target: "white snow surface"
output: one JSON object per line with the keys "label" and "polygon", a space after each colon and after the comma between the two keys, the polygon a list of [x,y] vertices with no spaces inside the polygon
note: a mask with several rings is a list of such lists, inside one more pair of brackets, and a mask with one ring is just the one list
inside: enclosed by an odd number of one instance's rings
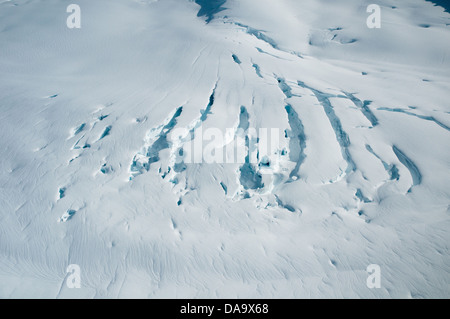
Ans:
{"label": "white snow surface", "polygon": [[[366,25],[368,1],[342,0],[228,0],[207,24],[207,16],[197,16],[201,6],[190,0],[75,0],[81,9],[81,30],[66,27],[68,0],[9,0],[0,3],[0,298],[15,298],[419,298],[450,297],[450,13],[424,0],[377,0],[382,12],[382,29],[369,29]],[[190,136],[172,143],[174,128],[235,130],[245,110],[250,128],[280,128],[284,155],[272,156],[270,167],[253,166],[264,186],[247,188],[241,164],[186,163],[183,171],[173,164],[179,148],[191,144]],[[81,289],[69,289],[66,283],[68,265],[77,263],[81,270]],[[367,288],[368,264],[381,266],[381,289]],[[167,139],[166,146],[156,142],[162,137]],[[156,159],[147,153],[157,148]]]}

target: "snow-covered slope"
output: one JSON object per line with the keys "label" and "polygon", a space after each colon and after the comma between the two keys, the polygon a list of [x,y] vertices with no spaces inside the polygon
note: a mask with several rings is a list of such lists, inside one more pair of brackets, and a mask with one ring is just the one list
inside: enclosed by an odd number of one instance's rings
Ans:
{"label": "snow-covered slope", "polygon": [[[368,1],[284,0],[76,0],[81,9],[81,30],[66,27],[68,1],[56,0],[0,1],[0,297],[97,297],[290,297],[449,297],[450,289],[449,231],[450,223],[450,14],[424,0],[379,0],[383,22],[380,29],[369,29],[366,24]],[[208,146],[229,156],[222,161],[189,160],[190,155],[198,156],[199,141],[205,132],[221,132],[224,138],[211,144],[207,135],[199,156]],[[81,270],[81,289],[68,289],[66,268],[75,263]],[[381,266],[381,289],[367,288],[367,265]],[[261,153],[264,135],[255,135],[261,129],[273,130],[277,145],[273,152]],[[230,161],[233,142],[245,153]]]}

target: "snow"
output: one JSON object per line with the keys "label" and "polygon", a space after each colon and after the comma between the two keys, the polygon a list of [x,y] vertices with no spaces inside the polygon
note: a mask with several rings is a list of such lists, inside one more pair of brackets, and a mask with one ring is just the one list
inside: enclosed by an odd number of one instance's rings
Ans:
{"label": "snow", "polygon": [[[264,0],[191,1],[187,0],[76,0],[81,9],[81,29],[67,29],[67,0],[0,1],[0,298],[165,298],[295,298],[299,297],[366,298],[448,298],[450,291],[449,229],[450,225],[450,104],[450,14],[426,0],[380,0],[382,28],[369,30],[366,25],[368,1]],[[207,146],[232,158],[228,146],[235,142],[245,151],[242,161],[213,163],[187,160],[206,132],[223,132],[224,138]],[[278,144],[274,152],[257,153],[265,138],[256,136],[260,128],[278,129]],[[367,288],[367,266],[373,264],[381,266],[381,289]],[[81,266],[81,289],[70,289],[66,284],[70,264]]]}

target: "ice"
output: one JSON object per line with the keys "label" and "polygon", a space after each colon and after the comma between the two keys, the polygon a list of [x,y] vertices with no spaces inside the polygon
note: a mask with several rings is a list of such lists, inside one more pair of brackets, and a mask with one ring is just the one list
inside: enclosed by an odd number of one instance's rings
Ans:
{"label": "ice", "polygon": [[[449,227],[450,133],[450,17],[446,1],[404,0],[379,0],[382,13],[381,29],[369,29],[366,24],[368,1],[269,0],[209,1],[175,0],[78,0],[82,17],[80,30],[66,27],[67,3],[60,0],[0,1],[0,298],[162,298],[166,297],[189,298],[448,298],[450,293]],[[381,289],[367,288],[367,265],[378,264],[382,272]],[[81,268],[81,289],[67,287],[67,267],[74,264]],[[277,129],[277,146],[273,152],[264,152],[262,129]],[[205,147],[224,155],[222,163],[201,161]],[[211,145],[201,139],[212,130],[224,134]]]}

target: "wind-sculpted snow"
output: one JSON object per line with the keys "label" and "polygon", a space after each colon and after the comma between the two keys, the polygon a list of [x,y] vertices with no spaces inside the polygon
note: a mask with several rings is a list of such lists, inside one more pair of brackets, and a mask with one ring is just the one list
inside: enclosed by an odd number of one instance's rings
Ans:
{"label": "wind-sculpted snow", "polygon": [[[0,298],[174,298],[448,298],[450,293],[449,230],[450,130],[449,88],[450,78],[450,14],[425,0],[385,1],[381,4],[381,29],[368,29],[366,6],[351,0],[334,1],[254,0],[225,1],[159,0],[81,0],[81,29],[66,28],[66,5],[59,1],[0,1],[0,151]],[[381,266],[381,289],[367,287],[369,264]],[[80,266],[81,289],[72,289],[67,284],[70,266]]]}

